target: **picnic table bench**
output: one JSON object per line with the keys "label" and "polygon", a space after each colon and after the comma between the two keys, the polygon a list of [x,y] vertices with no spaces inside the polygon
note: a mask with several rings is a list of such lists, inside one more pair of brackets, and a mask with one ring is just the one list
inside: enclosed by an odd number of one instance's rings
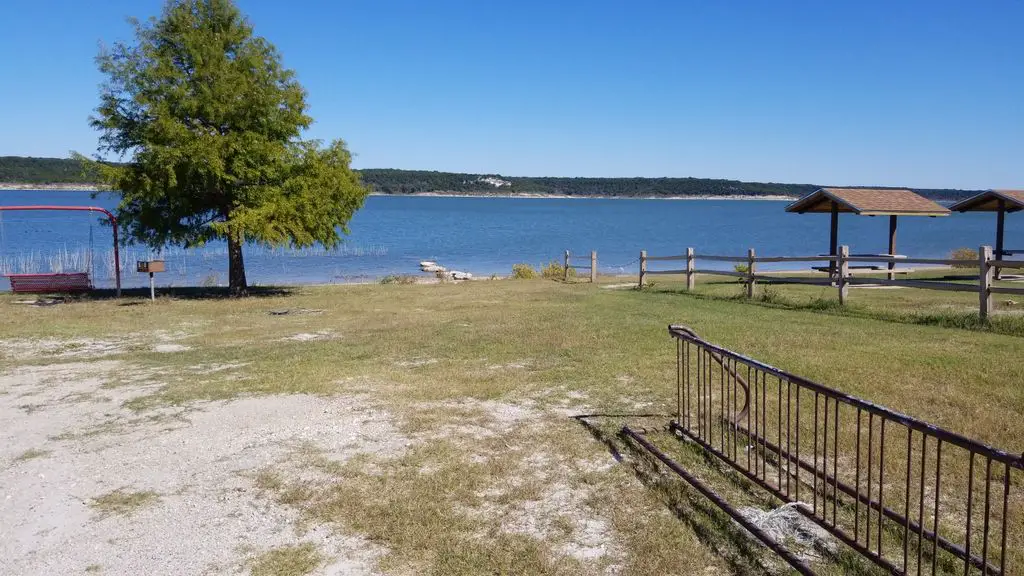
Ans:
{"label": "picnic table bench", "polygon": [[[854,270],[884,272],[898,274],[907,274],[915,271],[911,268],[896,268],[890,269],[888,263],[882,264],[866,264],[862,263],[854,264],[847,263],[847,269],[852,276]],[[896,254],[851,254],[848,256],[862,258],[885,258],[904,259],[908,256]],[[812,270],[823,272],[831,272],[838,264],[834,264],[822,266],[813,266]],[[821,255],[825,257],[831,255]]]}
{"label": "picnic table bench", "polygon": [[90,291],[92,287],[88,273],[82,272],[75,273],[47,273],[25,274],[7,274],[13,293],[69,293]]}

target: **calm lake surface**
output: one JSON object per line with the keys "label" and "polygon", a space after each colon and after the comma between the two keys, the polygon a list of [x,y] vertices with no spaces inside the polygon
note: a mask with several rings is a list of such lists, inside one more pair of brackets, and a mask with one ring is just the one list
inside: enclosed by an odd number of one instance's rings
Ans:
{"label": "calm lake surface", "polygon": [[[426,197],[372,196],[354,218],[343,246],[334,251],[271,249],[260,246],[246,247],[247,278],[253,285],[366,281],[392,274],[419,274],[418,261],[433,260],[444,266],[482,276],[507,274],[514,263],[525,262],[536,266],[561,257],[566,248],[581,255],[597,249],[602,273],[636,273],[639,250],[646,249],[651,256],[681,254],[690,245],[700,254],[743,255],[751,247],[764,256],[808,255],[828,252],[829,217],[825,214],[788,215],[785,201],[648,200]],[[113,285],[112,231],[87,212],[2,212],[0,272],[91,271],[97,286]],[[995,215],[991,214],[957,214],[943,218],[901,217],[897,243],[901,255],[944,258],[955,248],[994,244]],[[199,249],[168,248],[163,252],[169,271],[156,277],[160,286],[227,284],[227,256],[224,244],[212,244]],[[843,215],[840,221],[840,242],[850,245],[853,253],[879,253],[887,250],[888,219]],[[116,206],[116,199],[108,194],[92,200],[88,192],[68,191],[0,191],[0,205],[34,204]],[[131,246],[121,249],[125,286],[146,285],[146,275],[135,273],[135,261],[153,257],[145,246]],[[1008,215],[1006,248],[1024,248],[1024,215]],[[727,263],[699,263],[700,267],[729,268]]]}

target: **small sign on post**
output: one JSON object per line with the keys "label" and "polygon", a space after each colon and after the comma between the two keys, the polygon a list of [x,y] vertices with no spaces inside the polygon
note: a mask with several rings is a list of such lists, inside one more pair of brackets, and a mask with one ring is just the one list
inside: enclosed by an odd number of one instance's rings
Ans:
{"label": "small sign on post", "polygon": [[165,271],[165,260],[152,260],[150,261],[137,261],[137,272],[144,273],[148,273],[150,284],[151,300],[155,301],[155,284],[154,273]]}

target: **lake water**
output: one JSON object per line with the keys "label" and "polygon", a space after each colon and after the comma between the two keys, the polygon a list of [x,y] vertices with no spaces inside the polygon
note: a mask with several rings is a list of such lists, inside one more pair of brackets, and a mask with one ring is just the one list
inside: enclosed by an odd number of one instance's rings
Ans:
{"label": "lake water", "polygon": [[[561,258],[565,249],[581,254],[597,249],[602,273],[636,273],[639,250],[646,249],[650,255],[682,254],[689,245],[706,254],[743,255],[751,247],[764,256],[807,255],[828,252],[829,218],[827,214],[787,214],[784,201],[757,201],[408,197],[372,196],[351,222],[350,233],[341,249],[274,250],[258,246],[246,247],[247,276],[251,284],[352,282],[370,280],[392,274],[419,274],[418,261],[431,259],[447,267],[483,276],[507,274],[515,262],[537,265]],[[98,224],[99,216],[83,212],[1,212],[0,272],[92,270],[95,285],[113,285],[111,229]],[[946,257],[954,248],[994,244],[995,215],[980,213],[937,218],[901,217],[897,243],[899,253],[917,257]],[[163,254],[169,270],[156,276],[160,287],[227,283],[227,256],[224,244],[212,244],[199,249],[168,248]],[[855,253],[879,253],[887,250],[888,219],[843,215],[840,220],[840,240]],[[89,192],[61,191],[0,191],[0,205],[38,204],[116,206],[116,199],[108,195],[91,200]],[[125,286],[145,286],[147,277],[135,272],[135,262],[152,256],[144,246],[130,246],[122,250]],[[1024,216],[1010,215],[1007,219],[1007,248],[1024,248]],[[729,268],[727,263],[699,263],[700,267]],[[7,289],[7,281],[0,281],[0,289]]]}

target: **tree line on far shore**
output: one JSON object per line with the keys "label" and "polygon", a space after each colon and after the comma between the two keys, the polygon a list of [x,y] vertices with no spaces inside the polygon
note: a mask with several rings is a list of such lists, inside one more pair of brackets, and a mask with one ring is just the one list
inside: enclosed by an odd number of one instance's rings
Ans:
{"label": "tree line on far shore", "polygon": [[[363,181],[379,194],[402,195],[425,193],[448,194],[543,194],[573,196],[645,197],[704,196],[802,196],[817,189],[819,185],[743,182],[734,180],[695,178],[626,178],[514,177],[491,174],[477,174],[391,169],[365,169],[358,171]],[[0,158],[0,182],[35,184],[90,184],[90,178],[75,159],[37,158],[8,156]],[[972,190],[935,189],[914,189],[918,193],[936,200],[957,200],[978,193]]]}

